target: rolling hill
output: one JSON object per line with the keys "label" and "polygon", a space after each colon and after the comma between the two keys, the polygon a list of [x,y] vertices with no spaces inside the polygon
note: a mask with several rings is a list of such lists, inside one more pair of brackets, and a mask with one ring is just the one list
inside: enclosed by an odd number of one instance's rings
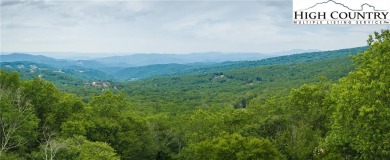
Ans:
{"label": "rolling hill", "polygon": [[79,67],[75,68],[61,68],[53,67],[49,65],[40,63],[24,61],[18,61],[16,62],[4,62],[0,63],[0,69],[8,71],[15,71],[20,74],[22,79],[32,79],[36,77],[50,81],[54,82],[56,85],[69,86],[82,86],[84,82],[96,81],[100,81],[115,80],[113,76],[98,70],[83,68]]}
{"label": "rolling hill", "polygon": [[[19,54],[1,55],[1,68],[8,70],[14,70],[23,73],[22,78],[32,78],[40,75],[57,82],[56,77],[61,77],[66,74],[77,79],[71,81],[87,81],[100,80],[123,81],[140,80],[154,77],[169,76],[187,75],[203,73],[210,73],[249,68],[260,66],[266,66],[282,64],[290,64],[302,62],[309,62],[321,60],[348,56],[363,52],[368,47],[357,47],[355,48],[343,49],[331,51],[314,52],[289,55],[269,58],[253,61],[227,61],[218,63],[212,62],[201,62],[181,64],[176,63],[168,64],[156,64],[144,66],[123,68],[124,67],[115,67],[115,65],[107,65],[106,62],[100,62],[93,60],[66,60],[50,58],[50,57],[30,55],[26,54]],[[170,60],[175,61],[179,58],[187,57],[198,57],[190,61],[194,62],[200,60],[199,57],[217,57],[222,55],[217,53],[214,55],[210,53],[210,55],[197,55],[193,54],[187,55],[164,55],[160,54],[142,55],[132,55],[129,57],[135,57],[139,56],[138,59],[144,59],[151,58],[148,60],[163,58],[159,60],[169,59],[169,57],[177,57]],[[31,68],[18,68],[18,65],[30,66],[35,64],[37,67],[36,72],[31,72]],[[236,57],[239,55],[232,54],[228,58]],[[111,57],[113,61],[117,58],[124,58],[122,57]],[[247,55],[242,57],[248,57]]]}
{"label": "rolling hill", "polygon": [[354,55],[361,52],[365,51],[368,47],[358,47],[354,48],[344,49],[330,51],[326,51],[306,53],[296,54],[270,58],[254,61],[228,61],[220,63],[207,63],[185,64],[166,64],[152,65],[137,67],[131,67],[120,70],[114,74],[118,80],[132,80],[143,79],[153,77],[163,76],[178,75],[200,73],[205,73],[218,72],[230,70],[246,68],[260,66],[280,64],[288,64],[302,62],[308,62],[326,59],[333,58],[342,57],[350,55]]}

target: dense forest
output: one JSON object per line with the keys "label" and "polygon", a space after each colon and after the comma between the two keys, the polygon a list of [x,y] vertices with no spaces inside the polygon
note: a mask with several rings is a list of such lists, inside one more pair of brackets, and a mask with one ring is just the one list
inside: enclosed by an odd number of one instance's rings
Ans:
{"label": "dense forest", "polygon": [[[196,159],[230,160],[265,159],[388,159],[390,152],[390,31],[383,30],[380,34],[376,32],[367,39],[368,47],[342,50],[334,54],[320,53],[321,57],[308,54],[300,54],[300,60],[291,56],[250,62],[227,62],[222,65],[210,65],[184,70],[163,76],[136,81],[122,82],[103,78],[97,87],[75,77],[80,76],[80,72],[68,70],[70,74],[54,73],[46,78],[39,77],[37,73],[29,74],[29,70],[15,72],[0,70],[0,160],[47,159],[79,159],[84,160],[99,159],[137,159]],[[101,71],[94,70],[83,79],[92,80],[106,74]],[[6,63],[6,65],[33,65],[28,62]],[[358,51],[362,53],[351,56],[347,53]],[[51,68],[40,63],[40,68]],[[42,73],[49,74],[45,69]]]}

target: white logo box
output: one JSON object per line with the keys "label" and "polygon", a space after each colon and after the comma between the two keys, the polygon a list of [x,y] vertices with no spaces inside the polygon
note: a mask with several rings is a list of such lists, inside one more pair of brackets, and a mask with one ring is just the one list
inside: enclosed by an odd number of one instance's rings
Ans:
{"label": "white logo box", "polygon": [[390,25],[390,0],[293,0],[293,9],[292,18],[294,24],[373,24]]}

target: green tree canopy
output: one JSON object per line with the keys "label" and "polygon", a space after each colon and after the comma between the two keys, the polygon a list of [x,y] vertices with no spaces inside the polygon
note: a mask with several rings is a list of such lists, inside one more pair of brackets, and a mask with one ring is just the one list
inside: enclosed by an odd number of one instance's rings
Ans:
{"label": "green tree canopy", "polygon": [[247,159],[256,160],[281,159],[284,159],[280,152],[276,148],[269,140],[263,138],[247,137],[243,137],[238,134],[231,134],[200,142],[195,144],[191,144],[182,152],[182,156],[186,159],[201,160],[205,159],[216,160],[249,160]]}
{"label": "green tree canopy", "polygon": [[[26,149],[27,144],[29,144],[34,141],[36,137],[35,130],[38,126],[38,120],[34,113],[33,107],[29,100],[23,93],[20,88],[19,77],[17,73],[6,73],[0,70],[0,160],[9,151],[14,151]],[[11,156],[9,153],[7,156]]]}
{"label": "green tree canopy", "polygon": [[390,157],[390,66],[390,30],[385,30],[380,33],[375,32],[374,37],[370,36],[368,41],[369,49],[363,53],[355,57],[355,61],[358,66],[356,70],[352,72],[346,77],[341,79],[339,84],[334,86],[332,92],[331,97],[335,102],[335,110],[331,127],[331,131],[325,141],[326,151],[338,153],[345,158],[372,159],[386,159]]}

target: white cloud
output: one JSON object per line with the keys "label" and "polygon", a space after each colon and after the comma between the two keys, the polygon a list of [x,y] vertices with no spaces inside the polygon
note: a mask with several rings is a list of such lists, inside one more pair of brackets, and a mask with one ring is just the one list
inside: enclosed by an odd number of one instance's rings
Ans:
{"label": "white cloud", "polygon": [[24,51],[29,52],[52,51],[64,52],[68,51],[87,52],[144,52],[177,53],[205,52],[210,51],[241,52],[273,52],[300,48],[305,49],[313,48],[324,50],[359,46],[364,45],[368,34],[389,26],[344,26],[340,25],[334,26],[326,26],[322,25],[312,26],[291,25],[291,1],[273,1],[269,0],[255,1],[102,1],[1,1],[1,51]]}

